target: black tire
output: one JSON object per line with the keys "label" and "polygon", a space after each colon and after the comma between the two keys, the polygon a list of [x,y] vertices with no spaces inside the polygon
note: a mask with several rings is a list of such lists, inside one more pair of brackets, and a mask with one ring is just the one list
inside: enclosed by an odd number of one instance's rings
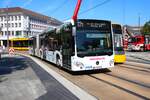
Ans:
{"label": "black tire", "polygon": [[59,59],[56,59],[56,65],[59,66],[60,66],[59,61]]}
{"label": "black tire", "polygon": [[58,54],[56,57],[56,65],[59,67],[61,67],[60,60],[60,58]]}

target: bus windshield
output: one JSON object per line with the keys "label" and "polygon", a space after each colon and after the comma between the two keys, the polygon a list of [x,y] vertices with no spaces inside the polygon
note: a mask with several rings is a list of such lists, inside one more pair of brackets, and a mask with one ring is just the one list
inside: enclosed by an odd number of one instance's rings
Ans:
{"label": "bus windshield", "polygon": [[76,39],[77,49],[77,55],[81,57],[82,55],[82,57],[87,56],[93,56],[108,55],[112,55],[113,53],[112,39],[111,24],[109,21],[99,20],[78,20],[77,25]]}
{"label": "bus windshield", "polygon": [[123,45],[122,34],[114,34],[114,46],[115,48],[122,47],[123,49]]}
{"label": "bus windshield", "polygon": [[121,25],[117,24],[112,24],[114,36],[114,45],[115,51],[123,51],[123,39],[122,34],[123,36],[122,32]]}
{"label": "bus windshield", "polygon": [[91,56],[106,55],[111,55],[112,53],[112,49],[111,49],[112,47],[111,42],[110,33],[104,33],[106,34],[97,32],[90,33],[92,32],[89,33],[89,32],[84,33],[86,32],[82,33],[84,32],[78,32],[77,35],[77,48],[78,56],[89,56],[87,55]]}

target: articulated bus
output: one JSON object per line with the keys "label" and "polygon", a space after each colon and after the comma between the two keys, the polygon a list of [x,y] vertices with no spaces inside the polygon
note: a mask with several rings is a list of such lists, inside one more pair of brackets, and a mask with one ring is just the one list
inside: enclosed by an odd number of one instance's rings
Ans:
{"label": "articulated bus", "polygon": [[72,71],[80,71],[91,70],[102,69],[112,67],[114,67],[114,57],[113,38],[111,22],[109,21],[104,20],[84,19],[78,19],[76,22],[72,21],[73,20],[64,23],[64,24],[59,27],[53,29],[49,29],[41,34],[31,38],[33,42],[32,41],[33,45],[30,49],[30,54],[36,56],[40,57],[40,58],[45,60]]}
{"label": "articulated bus", "polygon": [[122,29],[120,24],[112,24],[114,37],[114,45],[115,55],[114,59],[115,63],[124,63],[126,61],[126,57],[123,45],[123,36]]}
{"label": "articulated bus", "polygon": [[15,49],[16,50],[25,50],[25,51],[30,49],[28,48],[31,44],[31,40],[30,42],[29,38],[13,38],[11,39],[10,40],[10,47]]}

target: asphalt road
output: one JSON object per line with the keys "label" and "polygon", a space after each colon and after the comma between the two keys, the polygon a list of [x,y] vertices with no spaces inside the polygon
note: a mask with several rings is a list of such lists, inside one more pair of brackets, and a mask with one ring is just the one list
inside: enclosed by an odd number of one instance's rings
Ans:
{"label": "asphalt road", "polygon": [[25,57],[14,55],[16,56],[3,55],[1,60],[0,61],[0,100],[77,100],[79,99],[75,96],[62,85],[49,74],[38,65],[30,59]]}

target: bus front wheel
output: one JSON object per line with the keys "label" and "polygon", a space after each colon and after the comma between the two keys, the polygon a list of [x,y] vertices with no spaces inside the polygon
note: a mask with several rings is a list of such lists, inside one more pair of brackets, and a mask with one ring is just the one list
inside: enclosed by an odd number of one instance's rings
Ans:
{"label": "bus front wheel", "polygon": [[56,64],[58,67],[61,67],[61,62],[60,64],[61,60],[60,62],[60,57],[58,56],[57,55]]}

